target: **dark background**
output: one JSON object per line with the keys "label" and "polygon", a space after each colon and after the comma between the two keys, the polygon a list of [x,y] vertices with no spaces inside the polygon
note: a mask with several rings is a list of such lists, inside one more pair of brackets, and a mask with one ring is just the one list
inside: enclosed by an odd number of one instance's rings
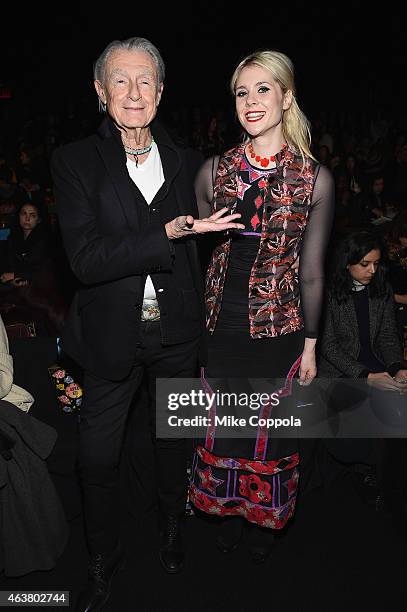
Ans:
{"label": "dark background", "polygon": [[[23,116],[31,113],[73,110],[81,114],[93,113],[97,106],[92,81],[92,64],[109,41],[137,35],[147,37],[160,49],[167,67],[166,89],[161,112],[168,112],[179,107],[195,107],[228,108],[233,106],[228,90],[228,81],[237,62],[247,53],[260,48],[278,49],[289,55],[295,63],[299,101],[306,113],[312,115],[321,110],[360,112],[377,108],[389,115],[403,114],[405,105],[404,84],[407,72],[405,21],[394,3],[383,2],[376,8],[366,2],[323,3],[286,1],[265,3],[244,0],[238,3],[228,2],[153,3],[111,2],[106,5],[89,3],[77,8],[71,3],[46,10],[38,4],[11,8],[8,18],[2,20],[0,43],[0,85],[11,87],[14,106],[18,106]],[[9,104],[8,100],[0,100],[1,105]]]}
{"label": "dark background", "polygon": [[[333,113],[333,133],[340,145],[343,140],[336,132],[343,124],[336,115],[352,116],[350,135],[357,134],[353,152],[358,150],[359,122],[378,112],[397,124],[392,134],[398,135],[400,127],[407,134],[405,82],[407,75],[405,20],[401,14],[402,6],[383,0],[376,9],[371,2],[307,2],[254,0],[186,3],[132,2],[87,3],[78,8],[71,2],[44,9],[38,2],[27,5],[10,0],[0,10],[0,88],[11,89],[12,99],[0,99],[0,142],[13,161],[18,157],[20,139],[25,142],[26,132],[20,129],[38,115],[91,116],[99,121],[92,71],[93,62],[111,40],[137,36],[148,37],[160,50],[167,65],[167,80],[159,114],[170,115],[181,108],[224,108],[233,119],[233,102],[227,86],[236,63],[248,52],[261,48],[277,49],[288,54],[295,63],[299,103],[311,119],[322,112]],[[333,485],[315,489],[300,502],[293,527],[279,540],[269,566],[252,566],[244,546],[230,562],[214,552],[214,530],[203,521],[190,521],[186,527],[191,557],[185,573],[179,577],[160,575],[152,535],[156,527],[143,520],[137,526],[133,517],[124,524],[129,560],[128,569],[117,582],[109,610],[125,610],[136,605],[141,610],[223,609],[255,609],[266,594],[270,601],[287,610],[355,610],[357,598],[363,600],[363,609],[391,609],[405,599],[405,555],[406,531],[405,509],[399,514],[401,535],[387,515],[365,506],[352,485],[354,473],[333,481]],[[35,572],[19,579],[6,579],[3,589],[69,589],[74,593],[85,579],[87,559],[81,515],[71,520],[71,538],[64,554],[53,572]],[[65,413],[47,413],[47,420],[51,417],[61,420],[58,455],[55,459],[53,474],[70,517],[81,511],[73,469],[75,450],[72,440],[77,423]],[[42,369],[43,361],[28,354],[15,361],[34,382],[51,392],[47,371]],[[202,588],[203,568],[212,572],[208,588]],[[142,587],[153,579],[157,578],[155,590]],[[58,269],[66,287],[65,268]],[[320,467],[329,477],[329,463]],[[48,401],[35,403],[48,410]]]}

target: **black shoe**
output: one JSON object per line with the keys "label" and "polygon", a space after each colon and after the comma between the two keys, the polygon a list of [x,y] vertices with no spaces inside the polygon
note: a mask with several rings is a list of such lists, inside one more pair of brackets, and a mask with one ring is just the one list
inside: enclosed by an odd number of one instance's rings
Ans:
{"label": "black shoe", "polygon": [[378,484],[376,473],[374,471],[370,471],[365,474],[354,473],[353,477],[354,483],[357,491],[363,503],[369,506],[373,506],[377,508],[379,497],[381,493],[380,488]]}
{"label": "black shoe", "polygon": [[218,549],[225,554],[230,553],[237,549],[242,536],[244,520],[240,517],[229,517],[223,521],[220,527],[218,535],[216,539],[216,544]]}
{"label": "black shoe", "polygon": [[113,578],[117,571],[124,568],[124,561],[120,545],[118,545],[112,555],[108,556],[101,554],[96,554],[91,558],[88,570],[88,586],[80,593],[76,607],[76,612],[97,612],[102,609],[108,600],[111,592],[111,586]]}
{"label": "black shoe", "polygon": [[249,547],[252,561],[256,564],[262,564],[267,560],[274,546],[274,533],[269,529],[263,528],[256,526],[251,526],[250,543]]}
{"label": "black shoe", "polygon": [[185,557],[185,553],[182,540],[181,529],[181,517],[174,515],[168,515],[162,518],[161,539],[161,544],[159,553],[159,557],[162,565],[167,572],[171,574],[177,573],[183,568]]}

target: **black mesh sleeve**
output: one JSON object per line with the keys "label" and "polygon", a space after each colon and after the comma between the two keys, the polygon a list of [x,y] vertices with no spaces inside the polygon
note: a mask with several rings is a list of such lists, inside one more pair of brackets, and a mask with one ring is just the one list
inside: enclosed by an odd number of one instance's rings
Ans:
{"label": "black mesh sleeve", "polygon": [[195,179],[195,190],[200,219],[208,217],[212,214],[211,206],[213,198],[213,191],[217,168],[219,161],[219,156],[215,156],[206,160],[201,167]]}
{"label": "black mesh sleeve", "polygon": [[301,302],[305,328],[305,336],[309,338],[317,338],[322,305],[324,286],[324,273],[326,248],[331,234],[334,215],[334,181],[330,172],[325,166],[318,166],[312,198],[311,209],[300,253],[300,263],[299,270]]}

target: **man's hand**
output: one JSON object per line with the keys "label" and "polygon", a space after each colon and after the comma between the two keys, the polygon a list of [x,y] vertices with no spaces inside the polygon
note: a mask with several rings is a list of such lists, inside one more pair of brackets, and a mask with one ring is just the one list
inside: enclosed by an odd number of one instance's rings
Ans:
{"label": "man's hand", "polygon": [[177,217],[165,225],[167,236],[170,240],[174,240],[180,238],[193,234],[202,234],[217,231],[215,232],[236,229],[244,229],[245,225],[234,222],[237,219],[241,217],[241,213],[227,214],[230,210],[226,207],[206,218],[202,219],[195,219],[190,215]]}
{"label": "man's hand", "polygon": [[407,385],[407,370],[403,369],[401,369],[395,374],[394,379],[395,381],[402,384]]}
{"label": "man's hand", "polygon": [[14,279],[14,273],[12,272],[4,272],[0,277],[1,282],[4,283],[11,281]]}
{"label": "man's hand", "polygon": [[21,287],[26,286],[28,285],[28,281],[24,279],[20,278],[14,278],[12,282],[12,285],[16,287]]}
{"label": "man's hand", "polygon": [[[407,386],[405,383],[401,383],[391,377],[389,373],[385,372],[379,373],[370,373],[367,378],[367,383],[371,386],[378,389],[388,391],[396,391],[402,394],[407,392]],[[397,374],[395,378],[399,379],[400,372],[404,372],[407,377],[407,370],[400,370]]]}

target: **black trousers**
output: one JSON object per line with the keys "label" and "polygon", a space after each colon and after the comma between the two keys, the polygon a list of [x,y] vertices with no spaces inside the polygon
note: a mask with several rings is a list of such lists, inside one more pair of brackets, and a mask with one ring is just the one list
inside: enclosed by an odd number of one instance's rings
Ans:
{"label": "black trousers", "polygon": [[[151,423],[155,422],[155,382],[157,378],[196,377],[199,338],[178,345],[162,346],[159,322],[142,322],[142,346],[137,349],[133,370],[127,378],[119,382],[102,379],[86,372],[84,378],[84,401],[81,410],[79,453],[79,468],[83,495],[85,526],[90,554],[109,552],[116,546],[119,530],[119,505],[118,501],[119,465],[129,407],[145,376],[149,393],[151,416]],[[156,439],[154,446],[157,493],[161,511],[165,514],[181,514],[185,508],[187,490],[185,440],[175,439]]]}

